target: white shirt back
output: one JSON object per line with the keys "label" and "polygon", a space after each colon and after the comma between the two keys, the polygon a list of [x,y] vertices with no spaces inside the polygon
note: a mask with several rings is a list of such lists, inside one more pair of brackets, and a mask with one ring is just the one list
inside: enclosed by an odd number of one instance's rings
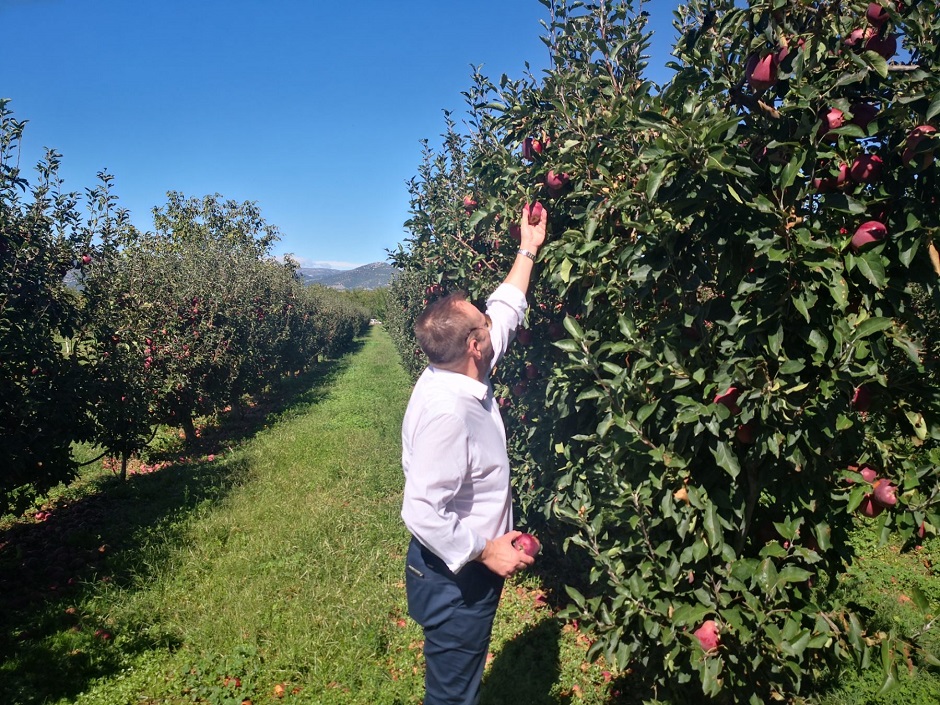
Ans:
{"label": "white shirt back", "polygon": [[[468,376],[428,366],[418,379],[407,408],[402,427],[403,463],[405,482],[402,519],[417,540],[442,559],[455,573],[483,550],[485,543],[511,530],[513,525],[509,467],[505,430],[489,379],[482,383]],[[524,294],[511,285],[503,284],[487,300],[487,313],[493,322],[490,333],[494,352],[494,366],[501,359],[516,329],[522,322],[526,306]]]}

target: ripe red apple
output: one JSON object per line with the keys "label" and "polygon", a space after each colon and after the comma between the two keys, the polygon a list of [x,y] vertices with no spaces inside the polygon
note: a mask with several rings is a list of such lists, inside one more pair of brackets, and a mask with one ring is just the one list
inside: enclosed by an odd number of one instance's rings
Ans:
{"label": "ripe red apple", "polygon": [[897,490],[897,486],[889,480],[881,478],[875,481],[873,487],[874,488],[873,495],[874,501],[880,506],[885,508],[895,506],[897,502],[896,494]]}
{"label": "ripe red apple", "polygon": [[865,465],[858,471],[862,476],[864,480],[871,484],[875,482],[878,478],[877,473],[874,469],[867,465]]}
{"label": "ripe red apple", "polygon": [[885,508],[875,503],[873,496],[869,494],[864,497],[858,508],[860,514],[868,518],[873,518],[878,516],[883,510]]}
{"label": "ripe red apple", "polygon": [[[902,154],[902,161],[907,167],[917,154],[919,144],[932,135],[936,133],[936,128],[931,125],[924,124],[917,127],[909,133],[904,150]],[[934,160],[934,154],[933,150],[923,152],[923,159],[920,165],[925,168],[931,165]]]}
{"label": "ripe red apple", "polygon": [[516,337],[519,343],[525,345],[530,344],[532,339],[532,333],[530,329],[526,328],[518,328],[517,331]]}
{"label": "ripe red apple", "polygon": [[834,191],[844,186],[848,179],[849,173],[849,166],[843,162],[839,167],[839,172],[838,176],[834,176],[814,179],[814,186],[818,192],[823,193]]}
{"label": "ripe red apple", "polygon": [[849,174],[852,180],[858,183],[876,183],[880,178],[883,165],[882,159],[877,155],[864,154],[855,159],[849,170]]}
{"label": "ripe red apple", "polygon": [[717,623],[713,620],[706,620],[699,628],[694,631],[694,635],[705,652],[710,652],[717,650],[720,645],[720,631]]}
{"label": "ripe red apple", "polygon": [[851,403],[854,409],[861,412],[866,412],[870,409],[872,398],[872,393],[870,388],[868,385],[862,384],[855,389]]}
{"label": "ripe red apple", "polygon": [[736,386],[731,386],[725,391],[716,395],[714,398],[713,403],[725,405],[734,416],[740,412],[740,408],[737,403],[737,399],[739,398],[741,391]]}
{"label": "ripe red apple", "polygon": [[531,557],[537,556],[541,549],[541,545],[535,537],[527,533],[522,533],[521,535],[515,538],[512,542],[513,547],[525,553]]}
{"label": "ripe red apple", "polygon": [[570,181],[570,176],[566,173],[557,173],[553,170],[550,170],[546,176],[545,183],[550,195],[556,197],[564,192]]}
{"label": "ripe red apple", "polygon": [[836,139],[830,133],[834,130],[840,128],[844,125],[844,112],[837,108],[831,108],[821,115],[822,125],[820,129],[821,134],[828,139]]}
{"label": "ripe red apple", "polygon": [[867,8],[866,17],[872,26],[879,29],[889,20],[889,14],[887,8],[876,2],[871,2]]}
{"label": "ripe red apple", "polygon": [[478,204],[476,200],[472,196],[468,195],[463,197],[463,204],[465,211],[469,214],[473,212],[476,208]]}
{"label": "ripe red apple", "polygon": [[523,143],[523,158],[530,161],[534,158],[535,155],[540,155],[543,151],[543,144],[538,138],[526,137]]}
{"label": "ripe red apple", "polygon": [[879,221],[872,220],[866,222],[859,226],[852,238],[851,243],[852,249],[857,252],[863,248],[869,246],[882,240],[887,236],[887,229],[885,225]]}
{"label": "ripe red apple", "polygon": [[844,44],[849,47],[856,48],[864,46],[865,42],[876,35],[876,30],[870,26],[866,28],[857,28],[851,31],[848,36],[844,39]]}
{"label": "ripe red apple", "polygon": [[534,363],[528,362],[525,367],[525,374],[528,379],[533,380],[538,378],[540,374],[538,367]]}
{"label": "ripe red apple", "polygon": [[777,80],[777,76],[778,60],[776,54],[769,54],[760,59],[757,55],[752,55],[748,60],[746,67],[746,77],[749,84],[755,91],[762,92],[776,84]]}
{"label": "ripe red apple", "polygon": [[752,421],[747,423],[746,423],[739,426],[736,431],[736,439],[741,443],[745,445],[752,445],[755,441],[756,424]]}
{"label": "ripe red apple", "polygon": [[86,254],[82,255],[81,260],[83,265],[87,265],[91,263],[92,262],[92,258],[89,254]]}
{"label": "ripe red apple", "polygon": [[866,103],[857,103],[852,105],[851,110],[852,116],[851,123],[857,125],[864,130],[866,130],[871,121],[878,115],[878,108],[872,104]]}
{"label": "ripe red apple", "polygon": [[898,47],[896,34],[890,34],[882,36],[876,34],[867,39],[864,46],[866,50],[875,52],[887,60],[892,58],[897,52]]}
{"label": "ripe red apple", "polygon": [[521,380],[514,385],[512,389],[513,394],[518,397],[524,395],[527,389],[527,383],[525,380]]}
{"label": "ripe red apple", "polygon": [[529,206],[528,221],[530,225],[538,225],[544,212],[544,208],[541,203],[535,202]]}

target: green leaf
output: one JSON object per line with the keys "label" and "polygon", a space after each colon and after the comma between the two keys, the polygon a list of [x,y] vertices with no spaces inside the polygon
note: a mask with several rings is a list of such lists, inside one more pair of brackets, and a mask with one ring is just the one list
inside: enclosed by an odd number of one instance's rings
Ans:
{"label": "green leaf", "polygon": [[856,339],[861,339],[869,336],[875,333],[890,329],[894,324],[893,319],[886,317],[874,317],[864,320],[856,329]]}
{"label": "green leaf", "polygon": [[928,108],[925,115],[925,121],[928,122],[940,113],[940,91],[934,95],[933,99]]}
{"label": "green leaf", "polygon": [[563,322],[565,328],[572,336],[576,340],[580,340],[584,338],[584,332],[577,320],[573,317],[567,314]]}
{"label": "green leaf", "polygon": [[856,259],[856,266],[871,283],[878,288],[884,288],[886,280],[886,275],[883,263],[879,257],[869,257],[872,253],[869,253]]}
{"label": "green leaf", "polygon": [[828,195],[824,197],[823,202],[824,207],[857,215],[866,212],[866,205],[842,193]]}
{"label": "green leaf", "polygon": [[654,200],[660,188],[665,175],[667,163],[664,159],[653,164],[647,176],[647,181],[646,198],[651,201]]}
{"label": "green leaf", "polygon": [[926,615],[930,612],[930,604],[928,599],[921,589],[916,585],[912,587],[911,592],[912,599],[914,603],[922,613]]}
{"label": "green leaf", "polygon": [[573,266],[572,262],[566,257],[563,261],[559,269],[559,275],[563,282],[569,283],[570,279],[570,273]]}
{"label": "green leaf", "polygon": [[733,478],[737,478],[741,470],[738,459],[728,443],[719,441],[716,448],[712,448],[711,451],[718,465],[728,473]]}

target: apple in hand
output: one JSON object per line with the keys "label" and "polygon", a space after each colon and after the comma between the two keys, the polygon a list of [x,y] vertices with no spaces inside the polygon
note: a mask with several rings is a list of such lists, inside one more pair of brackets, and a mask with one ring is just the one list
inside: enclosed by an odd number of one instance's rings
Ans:
{"label": "apple in hand", "polygon": [[528,223],[533,226],[538,225],[544,212],[544,208],[541,203],[535,202],[529,206]]}
{"label": "apple in hand", "polygon": [[537,556],[541,549],[541,545],[535,537],[527,533],[522,533],[512,541],[513,547],[527,554],[528,556],[533,557]]}

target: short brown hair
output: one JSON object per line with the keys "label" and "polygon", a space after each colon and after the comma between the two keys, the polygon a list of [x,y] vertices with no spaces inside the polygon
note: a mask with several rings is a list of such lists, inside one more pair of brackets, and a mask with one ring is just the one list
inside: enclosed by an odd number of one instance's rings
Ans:
{"label": "short brown hair", "polygon": [[418,343],[432,364],[445,365],[458,361],[466,351],[468,330],[473,323],[457,304],[466,300],[466,293],[461,291],[452,293],[433,302],[420,314],[415,323],[414,330]]}

